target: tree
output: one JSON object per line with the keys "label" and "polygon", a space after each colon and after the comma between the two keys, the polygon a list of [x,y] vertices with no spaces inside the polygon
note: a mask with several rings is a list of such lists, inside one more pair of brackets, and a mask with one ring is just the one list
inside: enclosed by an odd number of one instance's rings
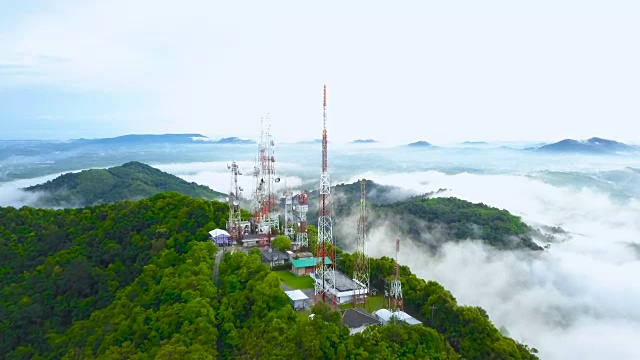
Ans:
{"label": "tree", "polygon": [[272,246],[278,250],[283,251],[283,252],[290,249],[291,247],[291,239],[289,239],[289,237],[282,235],[278,235],[272,242]]}

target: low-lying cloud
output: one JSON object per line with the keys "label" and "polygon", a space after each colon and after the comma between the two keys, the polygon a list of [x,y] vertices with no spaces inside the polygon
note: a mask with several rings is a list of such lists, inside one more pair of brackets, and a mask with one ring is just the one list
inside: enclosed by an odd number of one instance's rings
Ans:
{"label": "low-lying cloud", "polygon": [[[640,203],[634,198],[623,204],[613,201],[609,195],[586,188],[579,191],[553,186],[524,176],[459,174],[451,176],[436,172],[421,173],[382,175],[372,173],[360,174],[358,178],[364,177],[383,184],[398,185],[420,192],[428,192],[444,187],[452,189],[443,194],[506,209],[533,225],[560,225],[572,234],[568,240],[551,244],[550,250],[534,253],[527,251],[498,251],[474,240],[446,243],[435,256],[428,251],[421,242],[403,237],[400,254],[400,262],[407,265],[420,277],[440,282],[453,293],[461,304],[476,305],[485,308],[496,325],[506,327],[511,337],[538,348],[543,359],[640,359],[640,350],[635,343],[640,335],[640,286],[637,281],[640,265],[634,246],[640,236]],[[376,227],[369,229],[367,251],[372,256],[393,256],[397,226],[383,218]],[[422,237],[437,237],[443,234],[423,234]]]}

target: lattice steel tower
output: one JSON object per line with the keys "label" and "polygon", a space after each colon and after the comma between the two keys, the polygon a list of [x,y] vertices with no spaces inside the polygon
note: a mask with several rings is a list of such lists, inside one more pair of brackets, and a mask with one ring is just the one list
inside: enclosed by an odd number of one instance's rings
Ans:
{"label": "lattice steel tower", "polygon": [[238,185],[238,175],[243,175],[235,161],[231,164],[226,166],[231,170],[231,182],[229,195],[228,199],[230,211],[229,220],[227,224],[227,231],[229,232],[231,240],[240,241],[243,237],[243,231],[241,227],[241,218],[240,205],[241,193],[244,189]]}
{"label": "lattice steel tower", "polygon": [[284,235],[288,236],[292,241],[295,241],[295,234],[294,225],[295,221],[293,211],[293,203],[292,199],[293,195],[291,191],[286,184],[286,180],[285,178],[284,199],[283,219],[284,221]]}
{"label": "lattice steel tower", "polygon": [[369,261],[365,252],[365,242],[366,236],[365,232],[366,208],[365,194],[366,186],[366,180],[362,179],[360,182],[361,191],[360,206],[360,215],[357,226],[357,231],[356,250],[354,254],[354,268],[353,277],[358,286],[354,294],[354,306],[362,304],[363,306],[367,299],[367,295],[369,291],[370,280],[369,269]]}
{"label": "lattice steel tower", "polygon": [[296,250],[302,248],[308,247],[307,221],[308,203],[308,196],[305,192],[301,192],[297,197],[298,204],[296,208],[298,215],[299,226],[298,227],[298,231],[296,235]]}
{"label": "lattice steel tower", "polygon": [[[323,108],[323,124],[322,147],[322,170],[320,182],[320,196],[318,226],[318,241],[316,255],[316,261],[315,276],[319,281],[316,283],[314,300],[317,301],[317,297],[320,293],[323,301],[327,301],[327,292],[332,298],[334,307],[338,306],[335,285],[335,250],[333,241],[331,213],[332,215],[332,207],[330,189],[330,177],[328,172],[327,159],[327,136],[326,123],[327,115],[326,111],[327,103],[327,98],[326,85],[324,85]],[[330,264],[325,263],[325,258],[330,259]]]}
{"label": "lattice steel tower", "polygon": [[259,236],[259,244],[262,246],[270,246],[272,234],[272,230],[279,231],[278,197],[275,193],[275,184],[281,180],[275,176],[275,157],[273,149],[275,144],[272,138],[268,116],[266,126],[263,119],[261,121],[262,129],[258,152],[258,159],[259,165],[254,172],[257,177],[257,183],[256,198],[260,205],[259,211],[256,215],[256,221],[258,222]]}
{"label": "lattice steel tower", "polygon": [[390,296],[390,304],[391,310],[403,310],[403,301],[402,288],[399,276],[399,267],[398,258],[400,242],[399,237],[396,241],[396,255],[395,278],[391,281],[389,294]]}

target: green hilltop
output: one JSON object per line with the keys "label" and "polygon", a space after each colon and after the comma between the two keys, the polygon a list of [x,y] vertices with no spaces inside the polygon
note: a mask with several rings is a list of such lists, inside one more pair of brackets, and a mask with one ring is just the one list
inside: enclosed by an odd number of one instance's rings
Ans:
{"label": "green hilltop", "polygon": [[[375,219],[391,220],[398,228],[401,233],[427,245],[434,250],[444,243],[451,241],[460,241],[468,239],[480,240],[488,245],[501,250],[512,250],[519,249],[542,250],[530,237],[537,232],[518,217],[505,210],[498,209],[481,203],[474,203],[452,197],[440,197],[430,198],[430,196],[444,192],[444,188],[432,193],[416,196],[398,187],[378,184],[370,180],[366,180],[367,223],[372,225]],[[332,188],[334,218],[333,222],[338,224],[345,219],[349,219],[349,215],[358,214],[360,201],[360,184],[358,182],[349,184],[339,184]],[[310,211],[307,217],[310,224],[317,224],[318,215],[317,208]],[[309,197],[318,196],[316,191],[311,191]],[[438,235],[431,237],[423,236],[432,233]],[[337,239],[339,244],[342,239]]]}
{"label": "green hilltop", "polygon": [[225,194],[213,190],[205,186],[186,181],[180,178],[139,162],[133,161],[122,165],[106,169],[94,169],[86,170],[75,173],[67,173],[45,183],[25,188],[24,191],[41,193],[37,205],[44,207],[78,207],[129,200],[138,200],[150,197],[158,193],[173,191],[194,197],[212,200],[224,198]]}
{"label": "green hilltop", "polygon": [[[222,257],[216,281],[212,276],[218,250],[209,239],[207,231],[224,225],[228,216],[228,204],[194,198],[176,193],[163,193],[137,202],[127,201],[75,209],[0,208],[0,295],[0,359],[259,359],[417,359],[537,359],[535,350],[501,335],[482,308],[458,305],[453,295],[436,282],[419,279],[404,266],[400,270],[406,309],[425,325],[407,326],[396,324],[369,327],[362,333],[351,336],[340,313],[321,303],[313,307],[314,319],[295,313],[281,287],[278,275],[261,262],[260,252],[228,252]],[[394,273],[395,262],[389,258],[371,259],[371,280],[374,288]],[[337,266],[348,275],[353,271],[352,255],[343,253]]]}

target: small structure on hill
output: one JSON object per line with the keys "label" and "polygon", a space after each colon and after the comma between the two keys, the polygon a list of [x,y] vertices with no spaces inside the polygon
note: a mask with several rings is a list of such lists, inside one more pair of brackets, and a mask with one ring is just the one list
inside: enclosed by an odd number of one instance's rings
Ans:
{"label": "small structure on hill", "polygon": [[290,259],[289,255],[280,251],[276,249],[270,248],[262,248],[260,249],[262,256],[262,262],[267,263],[271,267],[284,264],[284,262]]}
{"label": "small structure on hill", "polygon": [[327,288],[326,293],[332,297],[337,305],[353,302],[355,298],[365,297],[367,293],[367,289],[363,287],[361,283],[359,283],[337,270],[334,270],[334,284],[331,283],[332,279],[329,275],[325,275],[324,283],[323,285],[323,280],[316,272],[312,275],[318,287],[323,287]]}
{"label": "small structure on hill", "polygon": [[294,310],[302,310],[306,307],[306,303],[308,299],[308,295],[307,297],[301,290],[293,290],[289,291],[285,291],[290,300],[290,302]]}
{"label": "small structure on hill", "polygon": [[374,312],[374,316],[379,320],[380,320],[383,325],[388,323],[394,320],[405,323],[409,325],[417,325],[422,324],[420,321],[414,318],[410,315],[401,310],[391,311],[387,309],[380,309]]}
{"label": "small structure on hill", "polygon": [[220,246],[226,246],[231,245],[230,235],[227,231],[220,229],[215,229],[209,232],[209,233],[213,242],[217,245]]}
{"label": "small structure on hill", "polygon": [[[306,258],[301,258],[292,260],[292,266],[291,271],[294,275],[299,276],[308,275],[314,273],[316,264],[316,257],[308,257]],[[325,257],[325,264],[330,265],[332,261],[327,257]]]}
{"label": "small structure on hill", "polygon": [[343,324],[349,327],[351,335],[362,332],[367,327],[371,325],[382,325],[381,321],[377,319],[371,314],[361,308],[353,308],[353,309],[342,310],[343,320]]}

